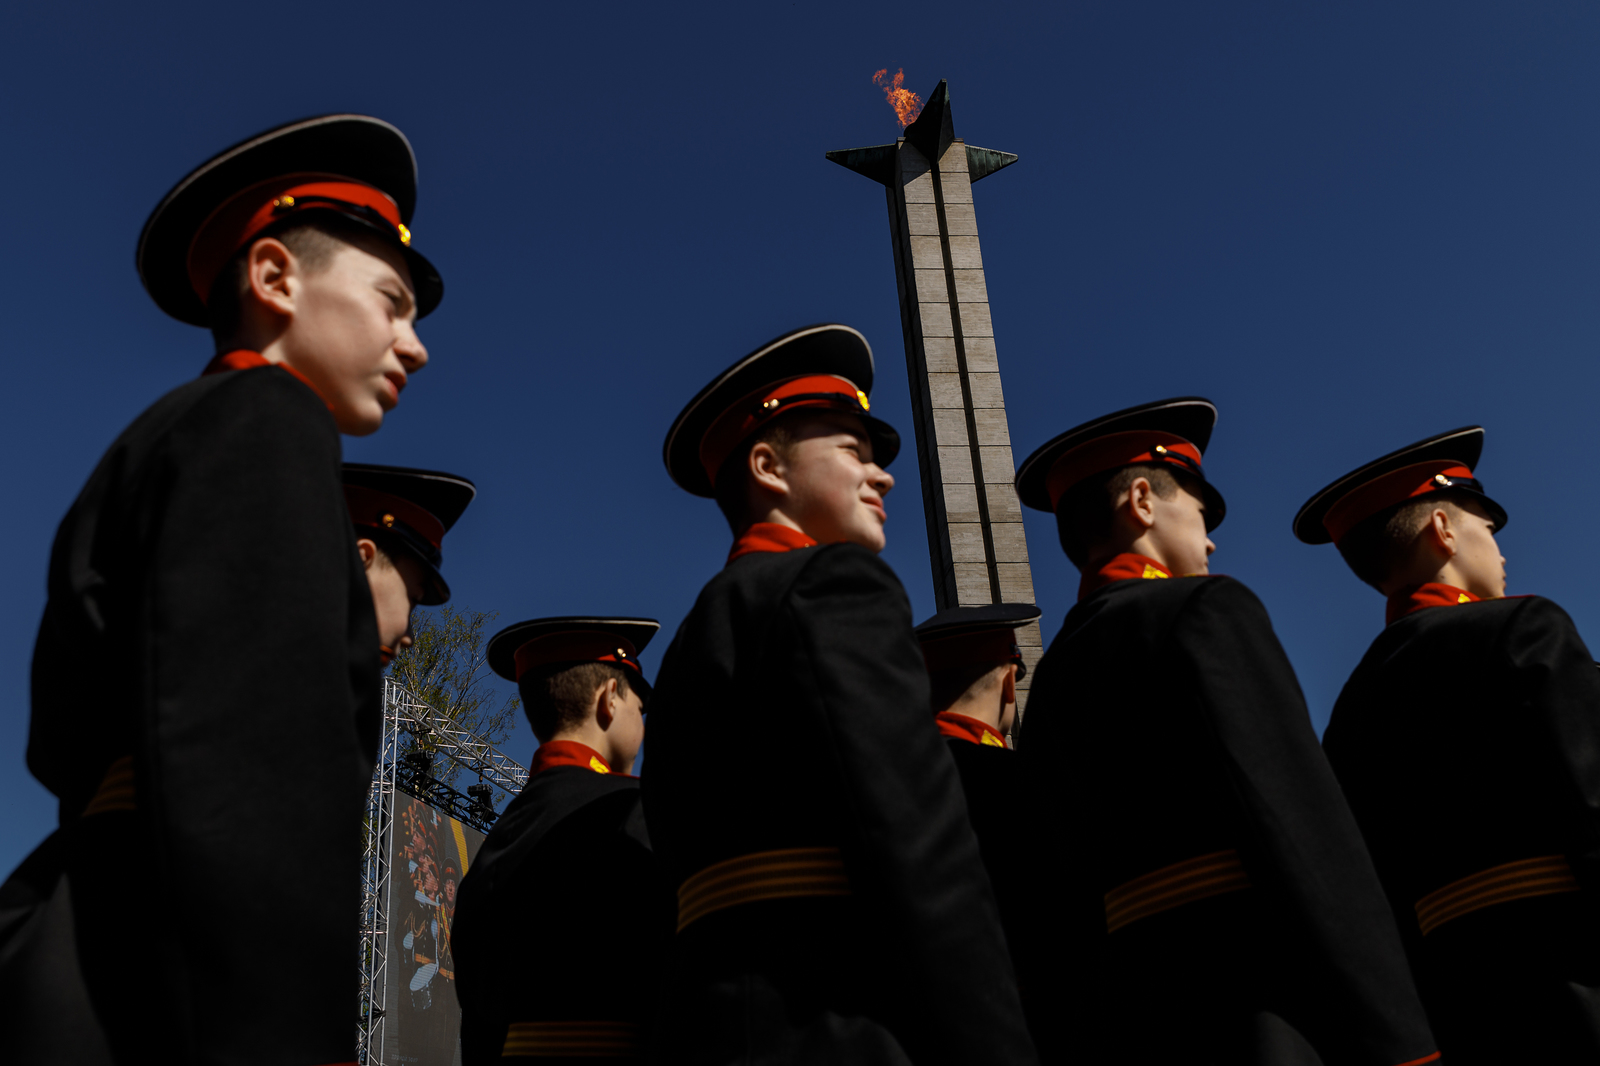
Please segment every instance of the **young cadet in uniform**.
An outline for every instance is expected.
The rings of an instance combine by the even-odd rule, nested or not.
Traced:
[[[497,821],[462,883],[454,936],[458,994],[462,1005],[462,1057],[467,1066],[529,1056],[548,1062],[601,1058],[642,1063],[663,959],[672,934],[673,899],[656,865],[640,807],[639,781],[628,774],[644,738],[643,713],[651,692],[636,657],[660,627],[653,619],[568,617],[531,620],[501,630],[489,643],[488,662],[499,675],[516,681],[537,740],[529,781]]]
[[[449,602],[450,590],[439,569],[442,563],[442,540],[475,497],[475,485],[465,478],[440,472],[390,466],[346,463],[343,467],[344,496],[357,537],[356,546],[370,586],[379,634],[379,661],[387,666],[399,651],[410,645],[411,612],[416,605],[433,606]]]
[[[883,469],[899,449],[898,435],[867,412],[874,362],[864,337],[844,325],[818,325],[780,336],[717,376],[678,416],[665,441],[665,462],[676,483],[695,495],[716,498],[736,536],[726,567],[705,587],[665,656],[652,705],[651,756],[643,786],[651,838],[678,894],[677,959],[659,1056],[673,1063],[1027,1063],[1034,1060],[997,914],[952,760],[929,722],[928,685],[904,590],[877,553],[884,547],[884,498],[894,481]]]
[[[1002,923],[1018,974],[1019,988],[1035,1041],[1043,1051],[1041,1023],[1059,1009],[1059,1003],[1039,1003],[1031,997],[1034,970],[1038,965],[1059,966],[1059,960],[1034,960],[1027,954],[1036,941],[1032,918],[1042,874],[1035,859],[1040,841],[1028,816],[1030,807],[1015,753],[1006,741],[1016,716],[1016,684],[1026,673],[1016,639],[1016,628],[1038,618],[1041,610],[1032,604],[998,604],[949,608],[915,627],[930,679],[931,709],[957,767],[972,826],[994,891]]]
[[[1600,732],[1600,672],[1566,612],[1542,596],[1504,598],[1505,564],[1494,538],[1507,517],[1474,476],[1484,431],[1474,426],[1435,436],[1375,460],[1315,494],[1295,519],[1294,532],[1305,543],[1334,543],[1357,576],[1388,598],[1387,623],[1345,686],[1332,712],[1323,745],[1361,827],[1398,919],[1429,1014],[1448,1063],[1600,1063]]]
[[[1055,513],[1062,547],[1083,575],[1078,599],[1036,671],[1018,750],[1037,792],[1039,817],[1057,836],[1055,860],[1063,904],[1047,954],[1063,960],[1062,972],[1094,988],[1072,1058],[1089,1062],[1358,1063],[1379,1066],[1432,1062],[1438,1057],[1390,913],[1359,833],[1318,745],[1298,683],[1260,601],[1236,579],[1209,575],[1210,533],[1224,518],[1224,502],[1200,466],[1217,414],[1207,400],[1183,397],[1120,411],[1070,430],[1038,449],[1020,467],[1015,484],[1023,504]]]
[[[410,144],[392,125],[359,115],[333,115],[274,129],[217,155],[178,183],[147,220],[136,255],[141,279],[158,306],[181,321],[210,328],[218,354],[201,378],[169,392],[121,433],[62,522],[53,547],[46,608],[34,654],[28,767],[60,800],[60,827],[0,890],[0,992],[14,1013],[0,1041],[6,1062],[209,1061],[322,1064],[353,1060],[362,820],[382,718],[374,607],[341,488],[339,433],[373,433],[428,356],[413,327],[443,293],[436,271],[408,245],[417,182]],[[271,949],[287,935],[292,956]]]

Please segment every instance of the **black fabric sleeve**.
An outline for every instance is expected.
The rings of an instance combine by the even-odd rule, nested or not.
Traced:
[[[888,566],[864,548],[847,545],[824,548],[796,579],[785,608],[794,643],[796,683],[808,689],[806,702],[817,708],[841,798],[845,859],[853,890],[898,968],[894,974],[903,1021],[898,1033],[916,1063],[1031,1063],[1037,1060],[1026,1029],[993,896],[970,825],[957,770],[930,717],[928,683],[904,590]]]
[[[1243,850],[1246,868],[1281,934],[1279,946],[1292,971],[1305,975],[1305,1017],[1296,1020],[1332,1046],[1346,1048],[1349,1062],[1386,1066],[1422,1058],[1437,1050],[1414,986],[1392,914],[1359,831],[1316,738],[1298,682],[1259,599],[1238,581],[1221,577],[1200,586],[1175,622],[1174,643],[1197,678],[1197,694],[1254,837]]]
[[[1553,601],[1532,596],[1516,610],[1500,638],[1500,650],[1510,664],[1516,702],[1515,713],[1533,733],[1533,750],[1542,753],[1548,779],[1562,800],[1561,831],[1566,841],[1566,852],[1582,885],[1591,892],[1600,892],[1600,672],[1568,614]]]
[[[380,687],[376,625],[340,487],[340,444],[332,419],[316,395],[285,372],[265,369],[240,372],[172,427],[145,489],[152,538],[139,626],[144,683],[142,744],[136,755],[139,815],[156,850],[142,875],[158,881],[164,912],[151,916],[173,1002],[196,1048],[239,1062],[318,1063],[353,1059],[362,816],[373,764]]]

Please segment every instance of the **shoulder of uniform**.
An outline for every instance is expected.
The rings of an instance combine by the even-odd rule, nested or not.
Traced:
[[[224,428],[234,426],[257,435],[263,425],[281,424],[285,431],[299,436],[308,426],[322,426],[333,440],[337,438],[337,429],[325,404],[312,389],[288,373],[273,367],[262,367],[200,377],[169,391],[128,428],[127,435],[149,439],[175,429],[199,424]]]
[[[275,366],[262,366],[203,377],[190,385],[215,385],[203,396],[202,403],[222,404],[280,405],[287,409],[299,408],[305,411],[327,414],[326,405],[312,388],[287,371]]]
[[[1529,595],[1527,596],[1507,597],[1474,605],[1475,608],[1485,606],[1492,607],[1491,613],[1504,618],[1506,628],[1501,632],[1520,631],[1535,629],[1551,632],[1564,629],[1576,632],[1576,625],[1568,613],[1556,602],[1543,596]]]
[[[1183,580],[1188,589],[1174,591],[1185,593],[1175,607],[1175,619],[1181,627],[1187,622],[1205,635],[1218,631],[1219,620],[1225,619],[1230,632],[1248,631],[1255,632],[1271,625],[1270,616],[1261,600],[1247,585],[1235,578],[1222,574]]]
[[[802,565],[807,570],[858,570],[864,573],[887,576],[898,583],[899,578],[894,578],[894,572],[878,553],[860,544],[825,544],[811,553]]]
[[[853,543],[839,543],[820,547],[816,550],[803,553],[806,557],[798,561],[805,577],[818,577],[847,576],[898,588],[902,587],[895,573],[877,552]]]
[[[1260,604],[1259,597],[1245,584],[1236,578],[1226,575],[1208,575],[1188,580],[1193,582],[1193,595],[1202,596],[1214,600],[1245,601]]]
[[[855,544],[835,544],[798,554],[804,555],[787,586],[786,599],[800,598],[817,600],[844,598],[856,603],[888,604],[902,602],[909,611],[909,602],[903,586],[894,572],[875,552]]]

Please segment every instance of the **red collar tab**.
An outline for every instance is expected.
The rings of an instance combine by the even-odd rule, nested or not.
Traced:
[[[1202,478],[1201,452],[1194,444],[1179,436],[1161,431],[1142,430],[1110,434],[1087,442],[1066,452],[1054,462],[1046,479],[1046,489],[1054,509],[1069,489],[1090,477],[1111,470],[1135,464],[1166,465]]]
[[[926,667],[929,673],[980,665],[999,666],[1012,663],[1019,665],[1023,662],[1014,629],[999,628],[923,641],[921,647]]]
[[[701,441],[699,459],[713,486],[721,468],[737,446],[763,425],[779,415],[801,408],[814,407],[836,409],[863,416],[871,409],[867,394],[847,379],[832,375],[813,375],[794,378],[778,384],[768,386],[739,400],[711,424]]]
[[[216,356],[202,371],[202,377],[235,370],[241,370],[269,366],[275,366],[289,373],[321,396],[309,379],[299,371],[284,363],[273,363],[255,351],[240,349]]]
[[[1416,497],[1460,487],[1482,493],[1482,488],[1470,469],[1452,460],[1436,460],[1411,465],[1374,479],[1346,495],[1330,508],[1323,520],[1323,524],[1336,544],[1363,520],[1390,507]]]
[[[800,531],[778,523],[757,522],[751,525],[734,543],[727,560],[728,564],[747,554],[762,552],[776,553],[816,546],[819,542]]]
[[[439,519],[423,508],[404,498],[362,486],[345,484],[343,488],[349,514],[354,525],[395,530],[398,526],[407,528],[432,547],[436,555],[441,550],[445,527]]]
[[[1170,570],[1163,564],[1151,558],[1135,553],[1123,553],[1116,556],[1097,571],[1084,574],[1080,582],[1078,598],[1080,602],[1102,587],[1119,581],[1135,579],[1165,579],[1173,576]]]
[[[941,735],[946,737],[965,741],[983,746],[1004,748],[1008,747],[1004,737],[998,730],[983,721],[949,711],[943,711],[936,716],[936,725]]]
[[[1386,613],[1386,626],[1408,615],[1425,608],[1480,602],[1482,598],[1464,590],[1442,583],[1430,582],[1397,593],[1388,599]]]
[[[397,203],[384,192],[368,184],[323,175],[297,174],[269,180],[238,193],[217,209],[197,231],[190,245],[186,264],[191,285],[202,301],[208,301],[214,283],[228,261],[267,228],[291,216],[307,211],[334,210],[392,234],[403,246],[410,246],[411,233],[402,221]]]
[[[578,766],[604,774],[613,773],[611,766],[593,749],[576,741],[552,740],[540,745],[535,751],[529,775],[558,766]]]
[[[530,670],[550,665],[589,662],[611,663],[627,667],[642,676],[642,670],[636,660],[637,650],[631,642],[612,633],[593,631],[563,631],[536,637],[519,647],[514,654],[515,672],[518,680]]]

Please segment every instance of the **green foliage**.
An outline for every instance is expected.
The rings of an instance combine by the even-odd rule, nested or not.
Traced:
[[[507,741],[516,715],[520,709],[520,697],[512,696],[503,701],[488,683],[490,673],[485,656],[487,641],[485,630],[498,614],[444,606],[432,611],[419,611],[414,615],[411,646],[400,651],[390,668],[393,679],[458,727],[474,733],[499,748]],[[432,769],[433,777],[454,786],[461,769],[452,759],[436,757]],[[434,751],[435,745],[426,737],[420,738],[406,734],[401,751]]]

